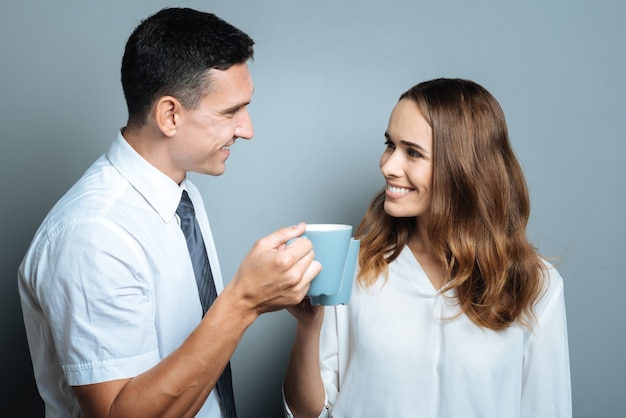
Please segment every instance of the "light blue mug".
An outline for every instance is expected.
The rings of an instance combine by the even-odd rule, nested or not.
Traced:
[[[316,278],[312,281],[307,295],[311,298],[311,303],[322,301],[316,297],[324,296],[337,295],[343,287],[342,282],[346,268],[353,271],[352,277],[348,278],[348,282],[353,278],[356,261],[356,257],[348,257],[349,250],[352,242],[352,226],[341,224],[308,224],[305,231],[304,236],[312,242],[315,255],[315,259],[321,263],[322,269]]]
[[[310,301],[312,305],[347,305],[350,301],[355,279],[356,268],[359,250],[360,248],[360,241],[353,238],[350,241],[343,272],[340,289],[338,293],[328,295],[324,294],[317,296],[310,296]]]

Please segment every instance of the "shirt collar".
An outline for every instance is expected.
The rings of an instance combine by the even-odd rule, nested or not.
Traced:
[[[107,158],[110,162],[138,193],[142,195],[167,224],[174,215],[182,194],[182,190],[186,187],[186,178],[178,185],[172,179],[152,165],[133,149],[119,131],[107,154]]]

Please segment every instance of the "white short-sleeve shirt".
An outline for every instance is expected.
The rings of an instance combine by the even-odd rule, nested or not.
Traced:
[[[181,345],[202,318],[202,309],[186,243],[175,214],[183,189],[187,190],[193,203],[206,245],[218,294],[223,288],[217,255],[202,198],[194,185],[186,179],[179,185],[147,162],[118,134],[109,151],[97,160],[51,210],[38,230],[19,268],[18,283],[25,325],[37,386],[46,406],[46,417],[74,417],[80,415],[77,402],[70,387],[136,376],[150,368]],[[198,417],[220,417],[219,404],[214,390]]]

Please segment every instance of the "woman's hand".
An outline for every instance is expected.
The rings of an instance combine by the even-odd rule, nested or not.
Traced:
[[[309,297],[305,297],[300,303],[288,307],[287,310],[297,319],[299,327],[303,326],[305,327],[320,328],[323,321],[324,313],[323,306],[315,306],[311,305]]]

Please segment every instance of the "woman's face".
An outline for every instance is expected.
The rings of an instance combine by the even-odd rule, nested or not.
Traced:
[[[384,205],[385,212],[394,217],[422,217],[430,212],[432,196],[433,158],[432,150],[433,146],[432,130],[414,102],[408,99],[402,99],[396,105],[392,111],[386,133],[386,148],[380,159],[380,169],[386,181],[386,197]]]

